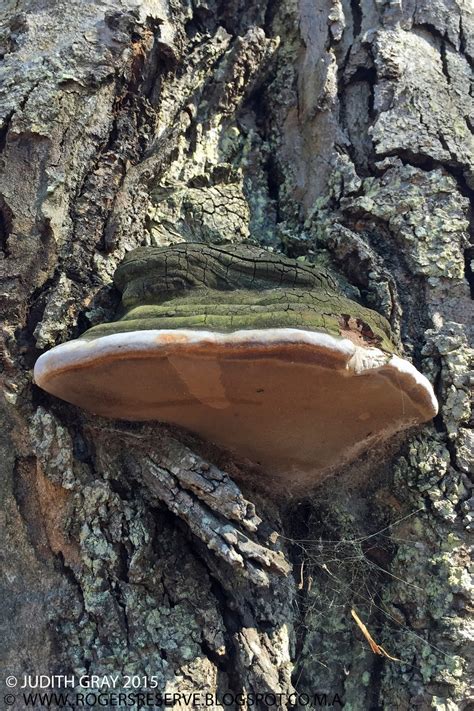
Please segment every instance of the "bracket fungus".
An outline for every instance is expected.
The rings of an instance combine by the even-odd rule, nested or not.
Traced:
[[[397,354],[388,323],[382,316],[343,296],[330,276],[314,267],[255,247],[239,245],[223,247],[189,243],[163,247],[143,247],[128,253],[113,277],[123,297],[118,320],[93,327],[76,340],[55,347],[37,360],[34,375],[37,385],[54,395],[98,415],[129,420],[157,420],[182,426],[256,464],[268,475],[297,483],[317,478],[348,462],[396,432],[433,418],[438,406],[429,381]]]

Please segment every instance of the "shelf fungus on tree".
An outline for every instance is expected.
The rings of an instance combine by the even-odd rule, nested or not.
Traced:
[[[76,340],[58,346],[42,355],[35,365],[35,383],[52,394],[98,415],[129,420],[156,420],[179,425],[259,465],[268,476],[298,482],[308,481],[343,465],[400,430],[433,418],[438,406],[429,381],[408,362],[397,355],[388,323],[382,316],[341,295],[331,277],[310,265],[250,246],[216,246],[188,243],[165,247],[143,247],[129,253],[115,272],[115,283],[122,293],[122,308],[117,321],[93,327]]]

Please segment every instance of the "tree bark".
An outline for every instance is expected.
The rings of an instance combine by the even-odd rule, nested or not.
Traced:
[[[472,248],[468,242],[469,202],[474,183],[469,84],[474,53],[472,14],[468,1],[293,0],[125,0],[113,2],[7,0],[0,26],[1,77],[0,290],[3,341],[0,464],[3,505],[2,638],[4,674],[156,675],[160,692],[203,692],[222,702],[238,694],[280,694],[276,706],[305,705],[305,694],[356,709],[464,709],[469,703],[468,651],[470,594],[468,544],[473,518],[468,478],[473,466],[469,376],[472,365]],[[346,292],[388,318],[405,354],[434,383],[441,407],[435,422],[394,440],[328,479],[304,498],[289,491],[267,491],[247,468],[187,434],[159,424],[119,423],[92,417],[46,395],[32,384],[32,366],[41,352],[111,318],[120,298],[110,280],[125,252],[137,246],[187,240],[223,244],[245,240],[319,263],[333,272]],[[352,607],[390,657],[374,653],[351,616]],[[254,702],[254,709],[272,705],[269,697]]]

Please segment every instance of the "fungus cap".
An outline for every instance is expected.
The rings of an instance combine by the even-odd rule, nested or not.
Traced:
[[[38,358],[34,375],[37,384],[52,394],[98,415],[128,420],[157,420],[181,426],[259,465],[266,474],[296,482],[318,477],[349,461],[396,432],[434,417],[438,405],[428,380],[408,362],[389,350],[394,348],[381,325],[381,317],[336,293],[327,284],[309,289],[269,288],[265,281],[257,291],[211,287],[201,278],[187,289],[173,281],[172,293],[163,294],[162,277],[152,270],[155,292],[143,280],[143,270],[137,274],[134,264],[134,294],[129,310],[116,322],[95,327],[79,339],[58,346]],[[231,328],[234,323],[245,323],[245,328]],[[128,289],[125,282],[120,285],[125,295]],[[325,300],[315,288],[330,296]],[[151,248],[154,259],[158,250]],[[176,247],[169,250],[176,257]]]

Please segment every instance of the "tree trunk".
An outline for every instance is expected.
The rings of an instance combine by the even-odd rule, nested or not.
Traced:
[[[333,705],[352,709],[467,708],[470,676],[467,667],[469,588],[467,540],[473,519],[468,477],[472,470],[469,385],[473,314],[470,292],[469,196],[474,184],[468,86],[474,51],[469,0],[324,0],[320,2],[281,0],[127,0],[109,2],[7,0],[0,28],[3,92],[1,96],[0,267],[3,344],[0,464],[4,514],[1,635],[4,675],[74,674],[76,687],[62,707],[73,709],[81,675],[121,675],[117,689],[128,692],[126,676],[155,677],[158,692],[207,694],[208,708],[239,706],[261,708],[276,706]],[[316,261],[335,272],[344,289],[388,318],[404,352],[435,385],[441,412],[434,422],[400,437],[331,477],[305,497],[290,491],[267,491],[247,470],[189,435],[158,424],[119,423],[95,418],[47,395],[32,384],[32,366],[41,352],[113,317],[119,297],[110,280],[125,252],[137,246],[185,240],[226,244],[247,239],[288,255]],[[354,609],[382,650],[373,651],[350,613]],[[15,693],[17,709],[27,707],[18,688],[5,688],[2,694]],[[121,699],[109,708],[140,708]]]

